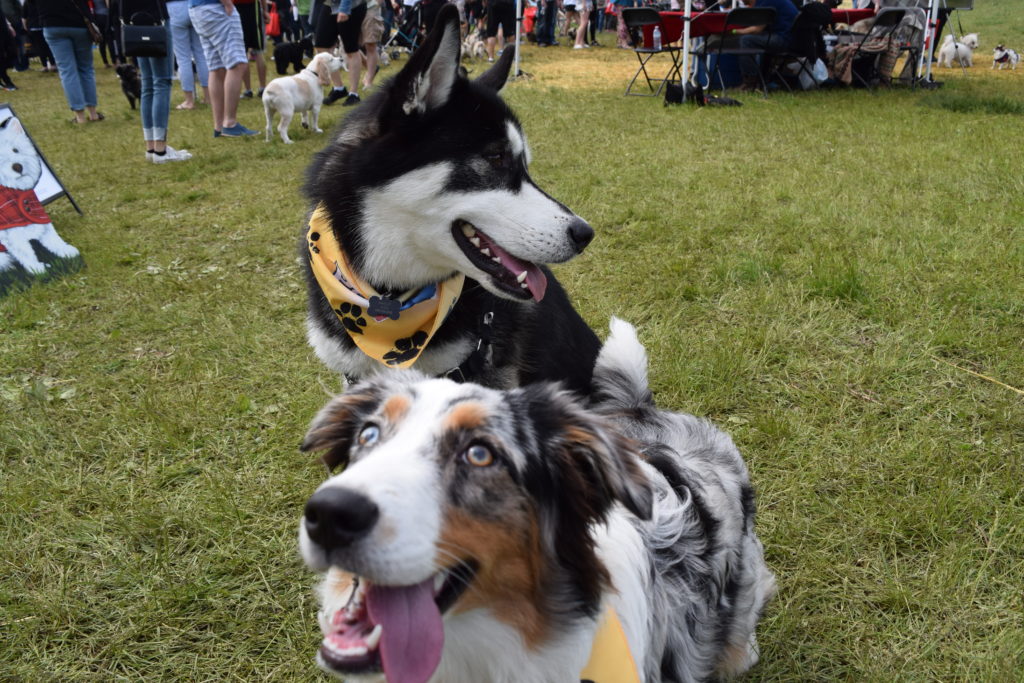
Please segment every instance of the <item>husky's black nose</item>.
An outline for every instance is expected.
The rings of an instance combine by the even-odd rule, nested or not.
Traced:
[[[349,489],[332,487],[320,490],[311,497],[305,506],[304,521],[306,530],[310,538],[324,549],[329,550],[344,547],[365,536],[372,530],[379,517],[379,510],[376,504],[365,496]]]
[[[575,217],[568,226],[568,234],[574,245],[577,253],[581,253],[592,240],[594,236],[594,231],[588,223],[579,217]]]

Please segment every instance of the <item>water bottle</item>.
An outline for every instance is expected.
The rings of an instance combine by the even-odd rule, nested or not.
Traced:
[[[662,46],[662,38],[661,34],[660,27],[656,26],[653,31],[653,48],[656,50],[661,50]]]

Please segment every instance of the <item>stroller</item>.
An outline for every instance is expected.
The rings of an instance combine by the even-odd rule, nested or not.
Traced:
[[[422,20],[421,1],[414,6],[405,8],[401,23],[383,45],[383,49],[390,51],[390,57],[396,61],[402,52],[412,53],[418,48],[422,38]]]

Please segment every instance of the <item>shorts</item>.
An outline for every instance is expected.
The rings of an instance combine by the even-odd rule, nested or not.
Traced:
[[[515,35],[515,5],[512,3],[492,3],[488,10],[486,33],[487,38],[496,37],[499,25],[506,40],[513,40]]]
[[[347,55],[358,51],[359,47],[360,32],[367,9],[365,4],[352,9],[348,20],[341,22],[337,22],[337,16],[330,11],[330,7],[322,4],[319,8],[314,30],[314,46],[318,48],[334,48],[340,38],[343,46],[343,50]]]
[[[234,4],[241,20],[245,47],[248,50],[263,51],[265,47],[265,34],[262,13],[259,9],[258,2],[243,4]]]
[[[362,23],[361,30],[360,45],[364,45],[367,43],[379,44],[384,32],[384,23],[379,6],[367,10],[366,15]]]
[[[235,11],[228,15],[221,3],[201,5],[189,8],[189,16],[195,29],[199,36],[209,70],[229,69],[241,63],[248,63],[239,13]]]

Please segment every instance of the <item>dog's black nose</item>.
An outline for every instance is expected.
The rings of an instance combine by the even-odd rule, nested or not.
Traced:
[[[592,240],[594,236],[594,232],[590,225],[581,218],[575,217],[569,225],[568,230],[568,234],[576,249],[577,253],[581,253]]]
[[[22,165],[19,163],[16,163],[12,164],[12,169],[17,173],[22,173],[23,169]]]
[[[379,517],[379,510],[376,504],[364,495],[349,489],[333,487],[329,487],[316,492],[305,505],[304,522],[306,530],[310,538],[326,550],[344,547],[365,536],[372,530]]]

